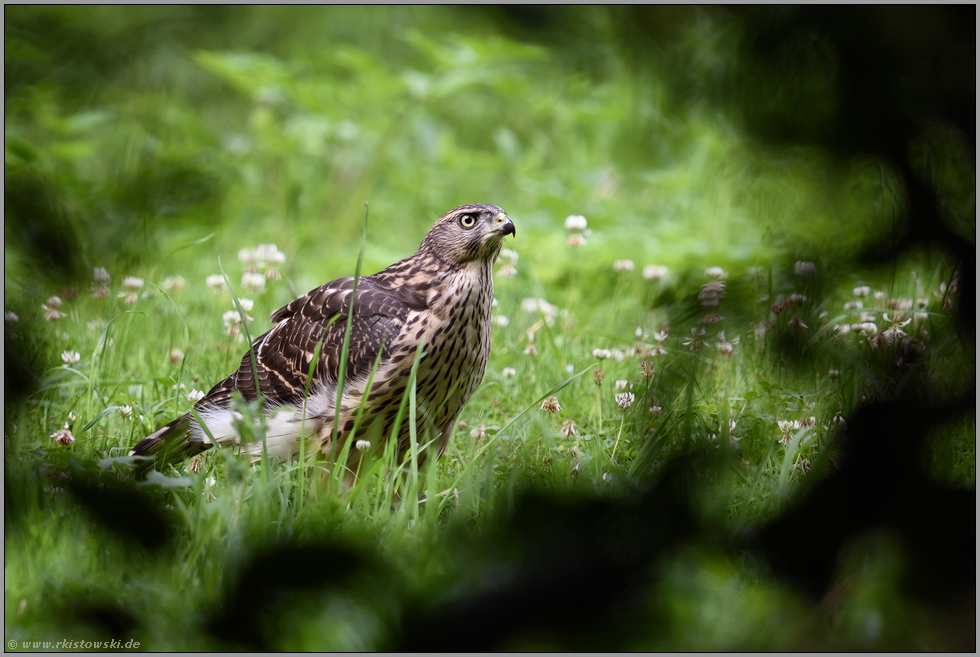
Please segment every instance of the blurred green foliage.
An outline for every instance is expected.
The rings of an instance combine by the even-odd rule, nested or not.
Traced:
[[[976,639],[972,613],[908,595],[902,583],[916,556],[902,546],[904,524],[883,522],[843,544],[833,584],[818,604],[757,559],[766,527],[825,489],[842,451],[831,422],[881,402],[948,408],[951,420],[922,430],[927,439],[881,450],[882,478],[919,462],[931,483],[909,478],[908,491],[938,495],[975,488],[975,420],[955,404],[975,391],[972,317],[975,226],[975,137],[962,120],[976,76],[957,10],[640,7],[99,7],[5,6],[5,310],[20,315],[5,333],[6,639],[95,632],[143,637],[150,649],[430,649],[411,631],[432,625],[450,648],[694,650],[963,648]],[[366,201],[370,207],[365,273],[412,254],[437,215],[468,201],[500,204],[516,222],[517,277],[496,279],[499,323],[484,387],[467,408],[452,448],[428,474],[427,503],[386,506],[383,471],[345,499],[296,489],[295,469],[276,468],[268,485],[249,468],[212,458],[201,473],[170,473],[132,499],[151,515],[167,504],[164,547],[97,514],[130,499],[113,484],[130,472],[119,457],[142,436],[188,408],[187,391],[213,384],[239,362],[243,346],[223,332],[229,300],[206,287],[205,278],[225,270],[238,283],[238,249],[273,242],[288,256],[279,281],[254,292],[254,336],[270,313],[316,284],[353,273]],[[561,420],[532,407],[520,422],[506,423],[568,377],[596,363],[593,348],[639,351],[601,362],[608,380],[598,389],[588,372],[561,393],[566,419],[576,418],[581,434],[560,436]],[[878,348],[869,340],[834,338],[834,326],[869,321],[888,330],[906,298],[927,316],[906,327],[914,340]],[[715,324],[698,296],[708,266],[729,271],[720,322]],[[640,355],[661,328],[671,333],[653,379],[640,379]],[[568,248],[562,223],[569,214],[588,217],[587,247]],[[50,439],[70,412],[78,415],[74,446],[62,449]],[[112,272],[111,298],[89,299],[94,266]],[[540,589],[554,594],[522,619],[505,614]],[[612,393],[618,379],[631,382],[638,402],[621,413]],[[117,299],[125,275],[146,279],[135,305]],[[781,444],[777,420],[820,418]],[[859,284],[876,290],[861,309],[841,309]],[[438,620],[451,613],[469,641],[458,644]],[[64,298],[61,321],[44,321],[52,293]],[[669,480],[673,462],[691,458],[690,479]],[[520,299],[549,299],[555,315],[522,305]],[[709,330],[699,351],[683,341],[705,325]],[[554,492],[560,501],[527,500],[525,489]],[[658,281],[640,275],[648,263],[668,266]],[[61,350],[80,350],[80,363],[62,368]],[[641,580],[645,588],[604,588],[608,581]],[[728,333],[736,355],[727,359],[716,346]],[[815,262],[816,276],[795,273],[797,261]],[[614,261],[632,259],[636,270],[613,272]]]

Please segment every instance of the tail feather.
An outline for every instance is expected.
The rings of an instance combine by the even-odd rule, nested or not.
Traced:
[[[145,461],[136,467],[135,473],[138,478],[145,476],[153,468],[159,469],[166,464],[178,462],[199,454],[211,446],[207,443],[191,440],[192,427],[193,421],[189,414],[185,414],[169,423],[143,439],[130,451],[130,455],[154,457],[152,461]]]

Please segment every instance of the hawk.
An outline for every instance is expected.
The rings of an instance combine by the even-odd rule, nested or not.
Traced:
[[[275,312],[270,319],[277,325],[252,342],[267,423],[266,447],[269,457],[289,458],[299,454],[301,441],[307,441],[307,454],[339,452],[357,423],[355,437],[371,437],[377,450],[391,437],[420,343],[423,348],[415,380],[417,437],[420,445],[433,438],[436,458],[443,454],[461,410],[483,379],[491,348],[492,269],[506,235],[517,235],[513,222],[501,208],[486,204],[468,204],[452,209],[435,222],[415,254],[375,274],[359,278],[351,312],[354,278],[346,277],[322,285]],[[257,399],[251,353],[246,352],[237,370],[212,388],[194,407],[219,447],[241,445],[235,423],[241,416],[230,408],[233,392],[239,392],[247,403]],[[165,425],[138,443],[129,454],[156,457],[141,468],[179,461],[212,448],[211,440],[191,412]],[[340,409],[337,409],[339,369],[348,316],[353,313]],[[410,448],[409,408],[406,403],[397,437],[399,463]],[[261,457],[262,443],[240,446],[254,458]],[[348,473],[355,472],[360,450],[350,449]],[[306,391],[310,368],[321,340],[322,346]]]

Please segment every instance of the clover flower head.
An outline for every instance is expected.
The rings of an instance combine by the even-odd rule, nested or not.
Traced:
[[[629,272],[634,270],[635,266],[634,262],[629,259],[620,259],[613,262],[613,270],[617,272]]]
[[[205,393],[203,391],[192,389],[187,395],[187,399],[190,403],[195,404],[201,400],[205,397]]]
[[[669,271],[667,267],[663,265],[651,264],[645,266],[642,271],[643,278],[647,280],[658,280],[666,276]]]
[[[574,420],[568,418],[563,421],[560,431],[561,434],[567,437],[572,437],[578,435],[579,433],[577,426]]]
[[[80,354],[76,351],[67,350],[62,352],[61,357],[64,363],[64,367],[69,367],[79,362],[80,360]]]
[[[813,262],[807,261],[797,261],[794,265],[794,274],[802,278],[807,278],[816,273],[816,266]]]
[[[241,285],[244,289],[255,292],[260,292],[264,289],[266,281],[265,275],[252,272],[244,272],[241,281]]]
[[[224,276],[220,275],[210,275],[206,277],[206,285],[215,290],[215,293],[220,293],[225,290],[226,284]]]
[[[633,403],[635,399],[635,394],[628,392],[624,392],[615,395],[615,399],[621,410],[625,411],[630,408]]]
[[[548,396],[542,403],[540,409],[552,414],[556,413],[562,409],[558,400],[556,396]]]
[[[585,231],[588,225],[585,217],[581,215],[569,215],[564,222],[564,229],[575,232],[581,232]]]
[[[58,430],[50,436],[58,445],[67,446],[75,442],[75,439],[71,431],[68,423],[66,423],[63,428]]]

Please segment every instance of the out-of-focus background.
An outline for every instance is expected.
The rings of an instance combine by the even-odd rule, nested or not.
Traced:
[[[752,8],[636,7],[95,7],[5,6],[4,306],[6,530],[5,636],[19,642],[64,634],[139,637],[149,649],[246,647],[256,649],[967,649],[974,644],[975,538],[975,7]],[[296,468],[258,474],[211,459],[204,469],[137,486],[119,456],[234,367],[245,347],[221,273],[249,300],[252,336],[268,329],[267,315],[317,284],[353,273],[369,207],[364,269],[369,274],[413,253],[438,215],[470,201],[501,205],[518,227],[496,282],[494,350],[485,386],[469,406],[455,447],[429,476],[441,503],[392,511],[365,489],[345,504],[296,487]],[[557,393],[565,415],[552,418],[540,409],[540,397],[591,364],[608,372],[602,386],[589,371]]]

